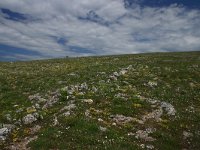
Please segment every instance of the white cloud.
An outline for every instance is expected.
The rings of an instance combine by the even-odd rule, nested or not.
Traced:
[[[24,22],[18,22],[10,20],[4,18],[5,14],[0,13],[0,35],[0,44],[4,44],[8,45],[36,51],[47,57],[58,57],[67,55],[71,56],[90,55],[133,53],[157,51],[171,51],[200,50],[200,33],[199,29],[200,19],[200,10],[188,10],[182,7],[175,5],[169,7],[155,8],[146,7],[142,8],[137,5],[131,9],[126,9],[124,6],[123,0],[83,0],[79,1],[75,0],[33,0],[29,1],[25,0],[10,0],[8,1],[0,1],[0,7],[9,9],[15,12],[26,14],[32,18]],[[92,10],[100,17],[110,23],[107,25],[99,24],[93,21],[79,19],[80,17],[85,18],[90,10]],[[73,46],[87,49],[91,52],[80,53],[80,51],[75,51],[70,47]],[[65,45],[57,43],[58,38],[63,38],[67,41]]]

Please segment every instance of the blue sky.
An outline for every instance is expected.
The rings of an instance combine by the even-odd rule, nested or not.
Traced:
[[[129,54],[151,52],[184,51],[200,51],[200,0],[80,0],[30,0],[32,1],[24,0],[1,0],[0,5],[0,61],[6,61],[27,60],[51,58],[70,56],[84,56],[99,55],[122,54]]]

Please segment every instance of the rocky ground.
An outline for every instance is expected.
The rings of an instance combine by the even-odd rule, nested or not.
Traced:
[[[0,67],[2,71],[0,75],[1,91],[1,109],[0,144],[3,149],[19,150],[24,149],[133,149],[199,149],[200,131],[200,81],[199,77],[200,73],[200,53],[177,53],[118,56],[70,59],[14,63],[1,63]]]

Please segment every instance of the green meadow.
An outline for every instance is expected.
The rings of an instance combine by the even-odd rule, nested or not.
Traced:
[[[0,62],[0,129],[8,129],[8,133],[2,133],[0,143],[0,149],[13,149],[11,148],[40,150],[88,149],[128,150],[141,149],[180,150],[186,149],[191,150],[200,150],[200,52],[179,52],[175,53],[156,53],[129,55],[124,55],[93,57],[68,58],[44,60],[21,62]]]

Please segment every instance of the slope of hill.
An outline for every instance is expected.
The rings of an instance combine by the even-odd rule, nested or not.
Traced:
[[[200,149],[200,142],[200,52],[185,52],[183,53],[165,53],[111,56],[59,59],[38,61],[5,63],[0,63],[0,146],[3,149],[25,149],[29,148],[37,150],[40,149],[171,149]]]

